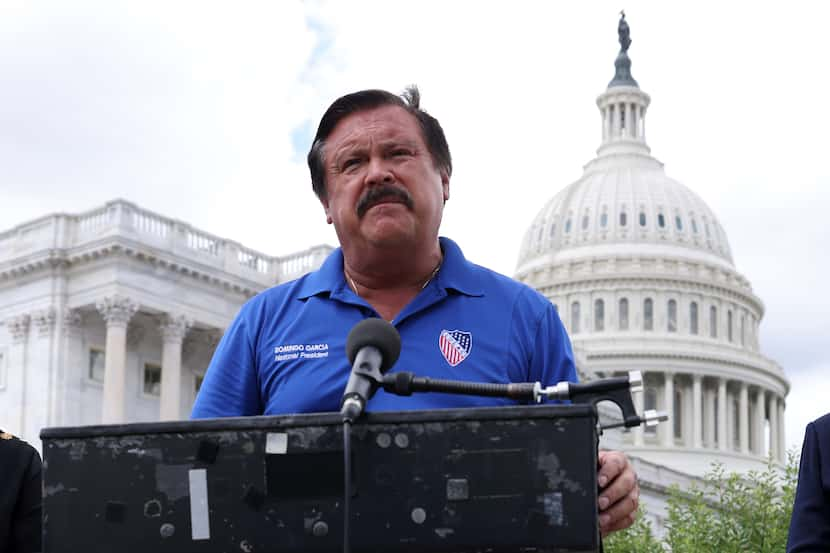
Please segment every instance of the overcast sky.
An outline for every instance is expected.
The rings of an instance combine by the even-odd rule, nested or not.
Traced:
[[[619,9],[625,7],[631,30],[632,74],[653,100],[647,116],[648,142],[669,175],[695,190],[715,212],[728,235],[737,269],[748,278],[767,308],[762,327],[762,350],[784,367],[793,385],[787,404],[787,444],[800,447],[805,423],[830,410],[830,295],[818,285],[827,283],[830,192],[830,117],[827,31],[830,3],[582,2],[261,2],[39,2],[6,0],[0,6],[0,231],[51,212],[82,212],[117,197],[275,256],[323,243],[337,243],[310,188],[304,159],[319,118],[332,99],[352,90],[375,87],[398,91],[411,82],[421,86],[423,106],[442,121],[453,152],[454,172],[442,233],[459,241],[469,259],[513,275],[523,232],[545,201],[577,178],[599,145],[601,126],[595,101],[613,75]]]

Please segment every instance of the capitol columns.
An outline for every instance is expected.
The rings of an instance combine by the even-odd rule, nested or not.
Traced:
[[[786,426],[784,423],[784,397],[778,397],[775,401],[775,407],[778,411],[778,460],[783,463],[787,463],[787,455]]]
[[[756,392],[755,402],[756,404],[756,422],[755,426],[756,430],[754,440],[756,445],[756,449],[755,453],[760,456],[764,456],[764,451],[766,432],[766,420],[767,416],[766,409],[766,395],[764,389],[759,387]],[[772,441],[770,444],[770,454],[774,447]]]
[[[57,408],[57,416],[61,425],[73,425],[80,424],[82,395],[80,385],[85,376],[85,372],[88,368],[83,352],[82,341],[82,335],[83,317],[80,310],[67,308],[62,313],[63,328],[61,336],[63,353],[62,363],[63,371],[58,385],[62,392]]]
[[[718,402],[717,442],[719,450],[724,451],[728,450],[727,435],[727,380],[721,377],[718,381],[717,403]]]
[[[19,402],[12,400],[13,404],[19,404],[17,411],[19,416],[13,431],[24,433],[26,410],[25,402],[27,365],[26,353],[31,317],[27,314],[21,314],[6,320],[6,327],[12,339],[12,346],[9,353],[7,382],[13,373],[19,375],[20,389]],[[14,413],[14,408],[9,413]]]
[[[102,413],[102,422],[106,424],[123,422],[125,417],[126,361],[127,324],[138,309],[138,305],[129,298],[119,295],[114,295],[98,301],[96,307],[106,323],[105,368]]]
[[[738,414],[739,424],[739,434],[740,452],[744,454],[749,454],[749,422],[748,417],[749,413],[748,386],[746,382],[740,382],[739,401],[739,410]]]
[[[777,398],[774,393],[770,395],[769,419],[770,433],[769,449],[768,456],[775,460],[780,460],[780,452],[779,448],[780,444],[779,437],[779,427],[777,403]]]
[[[698,374],[693,374],[692,413],[692,434],[693,432],[692,446],[696,449],[700,449],[702,445],[703,415],[702,404],[702,375]]]
[[[643,385],[643,389],[639,392],[633,394],[634,404],[636,413],[640,414],[644,413],[645,405],[644,397],[645,395],[645,389]],[[644,425],[639,425],[632,429],[634,440],[634,446],[644,446]],[[645,374],[643,370],[642,374],[643,382],[645,382]]]
[[[192,321],[183,315],[165,314],[160,323],[160,328],[163,341],[160,401],[160,420],[177,420],[181,418],[181,382],[182,346],[185,335],[192,325]]]
[[[665,372],[664,376],[665,380],[664,385],[664,409],[669,418],[667,423],[659,426],[662,431],[662,445],[665,447],[672,447],[674,444],[674,431],[675,423],[674,419],[676,415],[674,412],[674,375],[670,372]]]

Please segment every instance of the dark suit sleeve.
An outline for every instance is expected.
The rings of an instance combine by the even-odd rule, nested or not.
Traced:
[[[830,417],[825,417],[807,425],[799,470],[799,476],[788,540],[787,553],[830,552]]]
[[[23,473],[23,477],[17,502],[14,509],[11,527],[10,544],[12,553],[29,553],[41,551],[41,511],[42,507],[41,490],[41,458],[34,448],[28,447],[29,456],[26,462],[27,466]]]

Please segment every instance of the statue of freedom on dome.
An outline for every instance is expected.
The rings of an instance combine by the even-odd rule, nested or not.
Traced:
[[[621,47],[621,52],[627,52],[629,47],[631,43],[630,34],[630,29],[625,19],[625,15],[624,10],[620,12],[621,17],[619,22],[618,29],[619,40]]]

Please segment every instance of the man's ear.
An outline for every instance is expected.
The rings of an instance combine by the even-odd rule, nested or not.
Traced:
[[[441,178],[443,193],[443,197],[444,203],[449,200],[450,194],[450,178],[446,170],[441,170],[440,174]]]
[[[329,203],[327,197],[322,197],[324,198],[319,198],[322,205],[324,209],[324,211],[326,215],[326,220],[327,224],[331,224],[334,222],[333,221],[330,215],[329,208]]]

